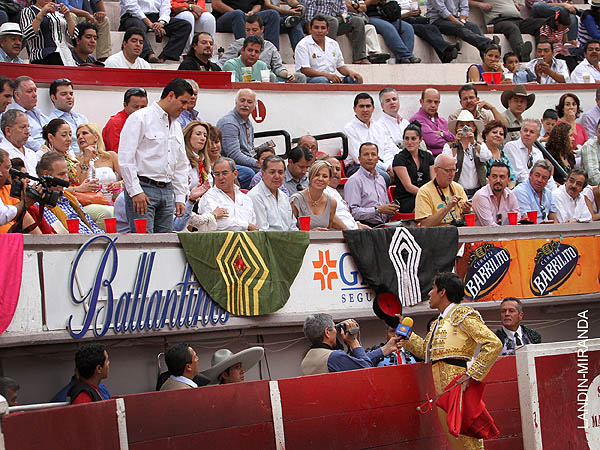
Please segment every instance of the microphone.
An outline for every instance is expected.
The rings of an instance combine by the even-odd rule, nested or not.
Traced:
[[[414,322],[412,318],[408,317],[404,317],[401,322],[396,329],[395,334],[399,336],[403,339],[409,339],[411,334],[412,334],[412,329]]]

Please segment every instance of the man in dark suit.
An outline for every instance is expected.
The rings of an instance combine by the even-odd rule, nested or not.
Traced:
[[[502,327],[496,331],[496,334],[503,344],[501,355],[510,355],[515,354],[515,348],[528,344],[536,344],[541,343],[541,335],[536,331],[521,324],[524,314],[522,304],[520,300],[514,297],[506,297],[501,304],[501,315]]]

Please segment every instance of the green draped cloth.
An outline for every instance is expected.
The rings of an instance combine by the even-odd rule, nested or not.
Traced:
[[[289,298],[291,285],[300,270],[309,241],[309,233],[297,231],[254,231],[247,232],[179,233],[178,235],[189,263],[199,283],[212,299],[230,313],[240,316],[254,316],[272,313],[283,307]]]

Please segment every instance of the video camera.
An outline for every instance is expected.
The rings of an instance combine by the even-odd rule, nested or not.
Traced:
[[[69,182],[61,179],[49,176],[42,176],[38,178],[29,174],[10,168],[9,172],[13,179],[9,196],[20,199],[22,195],[24,185],[25,185],[21,178],[27,178],[38,182],[42,187],[42,191],[41,193],[37,190],[29,186],[26,187],[26,195],[30,198],[34,199],[38,203],[46,205],[50,207],[55,207],[61,195],[61,192],[49,190],[49,188],[58,186],[69,187]]]
[[[352,335],[357,334],[360,330],[360,328],[358,327],[348,330],[346,323],[342,322],[335,325],[336,331],[337,329],[338,334],[341,334],[342,330],[346,333],[348,333]]]

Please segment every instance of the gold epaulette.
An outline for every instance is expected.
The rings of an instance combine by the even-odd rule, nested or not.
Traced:
[[[463,322],[465,318],[471,314],[474,314],[478,316],[482,323],[484,323],[483,319],[478,311],[469,306],[464,305],[460,305],[455,307],[451,313],[449,319],[453,326],[459,326]]]

